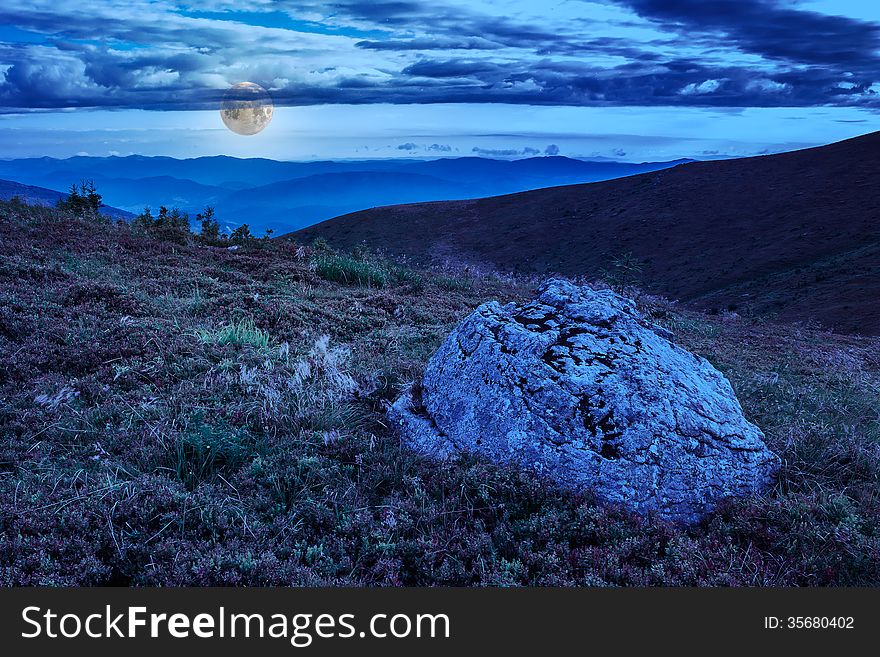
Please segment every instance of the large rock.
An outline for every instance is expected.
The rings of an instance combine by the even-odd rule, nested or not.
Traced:
[[[639,512],[655,511],[664,518],[694,522],[724,497],[756,494],[771,485],[780,461],[764,444],[762,431],[746,420],[728,380],[707,361],[670,342],[671,333],[646,321],[631,301],[608,290],[598,291],[553,279],[542,286],[536,300],[526,305],[487,303],[479,307],[452,332],[427,364],[423,380],[395,402],[388,413],[411,445],[434,456],[445,457],[464,451],[478,452],[498,461],[512,460],[542,472],[567,488],[592,489],[605,501],[625,504]]]

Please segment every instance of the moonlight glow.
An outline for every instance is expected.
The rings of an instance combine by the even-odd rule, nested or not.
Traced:
[[[250,82],[241,82],[231,87],[225,96],[221,106],[221,117],[225,125],[234,132],[243,135],[253,135],[259,133],[270,123],[273,113],[273,103],[267,91],[257,84]]]

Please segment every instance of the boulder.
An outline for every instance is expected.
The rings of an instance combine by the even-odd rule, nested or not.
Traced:
[[[595,290],[552,279],[539,288],[537,299],[524,305],[484,303],[454,329],[428,363],[423,378],[392,405],[388,413],[408,444],[435,457],[449,457],[468,450],[498,461],[513,461],[542,473],[565,488],[591,490],[603,501],[623,504],[640,513],[654,512],[662,518],[694,523],[724,497],[756,495],[771,486],[781,460],[766,447],[761,430],[747,420],[728,380],[707,361],[674,344],[670,332],[647,321],[632,301],[607,290]]]

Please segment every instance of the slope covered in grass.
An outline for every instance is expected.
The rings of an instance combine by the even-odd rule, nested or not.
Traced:
[[[732,501],[699,525],[688,529],[595,504],[589,496],[562,493],[532,474],[474,459],[438,464],[414,455],[386,426],[384,406],[420,369],[451,327],[479,303],[489,299],[514,300],[529,296],[535,281],[413,270],[360,253],[342,254],[283,241],[250,243],[236,250],[154,239],[130,226],[91,223],[48,209],[0,202],[0,580],[3,584],[250,585],[771,585],[880,584],[878,465],[880,461],[880,345],[875,341],[723,316],[705,317],[652,298],[640,302],[687,347],[707,357],[730,377],[748,416],[766,431],[768,444],[786,460],[778,488],[764,499]]]
[[[337,248],[350,248],[364,243],[394,256],[404,256],[424,262],[449,260],[490,265],[500,270],[529,274],[600,275],[612,260],[628,256],[642,268],[642,287],[705,311],[729,308],[788,321],[816,321],[839,332],[880,336],[880,220],[880,198],[874,191],[880,183],[880,136],[879,132],[824,146],[768,156],[691,163],[660,171],[596,183],[555,187],[490,198],[372,208],[319,223],[292,234],[298,240],[321,237]]]

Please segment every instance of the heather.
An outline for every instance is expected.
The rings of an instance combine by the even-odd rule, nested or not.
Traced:
[[[404,447],[385,417],[385,406],[418,374],[449,330],[483,300],[524,300],[538,281],[456,270],[416,270],[362,250],[341,254],[324,245],[241,237],[232,251],[216,236],[200,240],[175,223],[110,224],[70,212],[11,203],[0,203],[0,580],[6,585],[429,585],[478,586],[553,585],[880,585],[880,410],[880,344],[877,339],[837,335],[802,325],[775,323],[762,316],[702,315],[657,298],[643,297],[639,303],[685,347],[706,357],[729,377],[749,419],[759,425],[785,464],[776,490],[762,498],[731,500],[696,526],[686,527],[595,503],[589,493],[564,493],[532,473],[470,457],[438,464]]]

